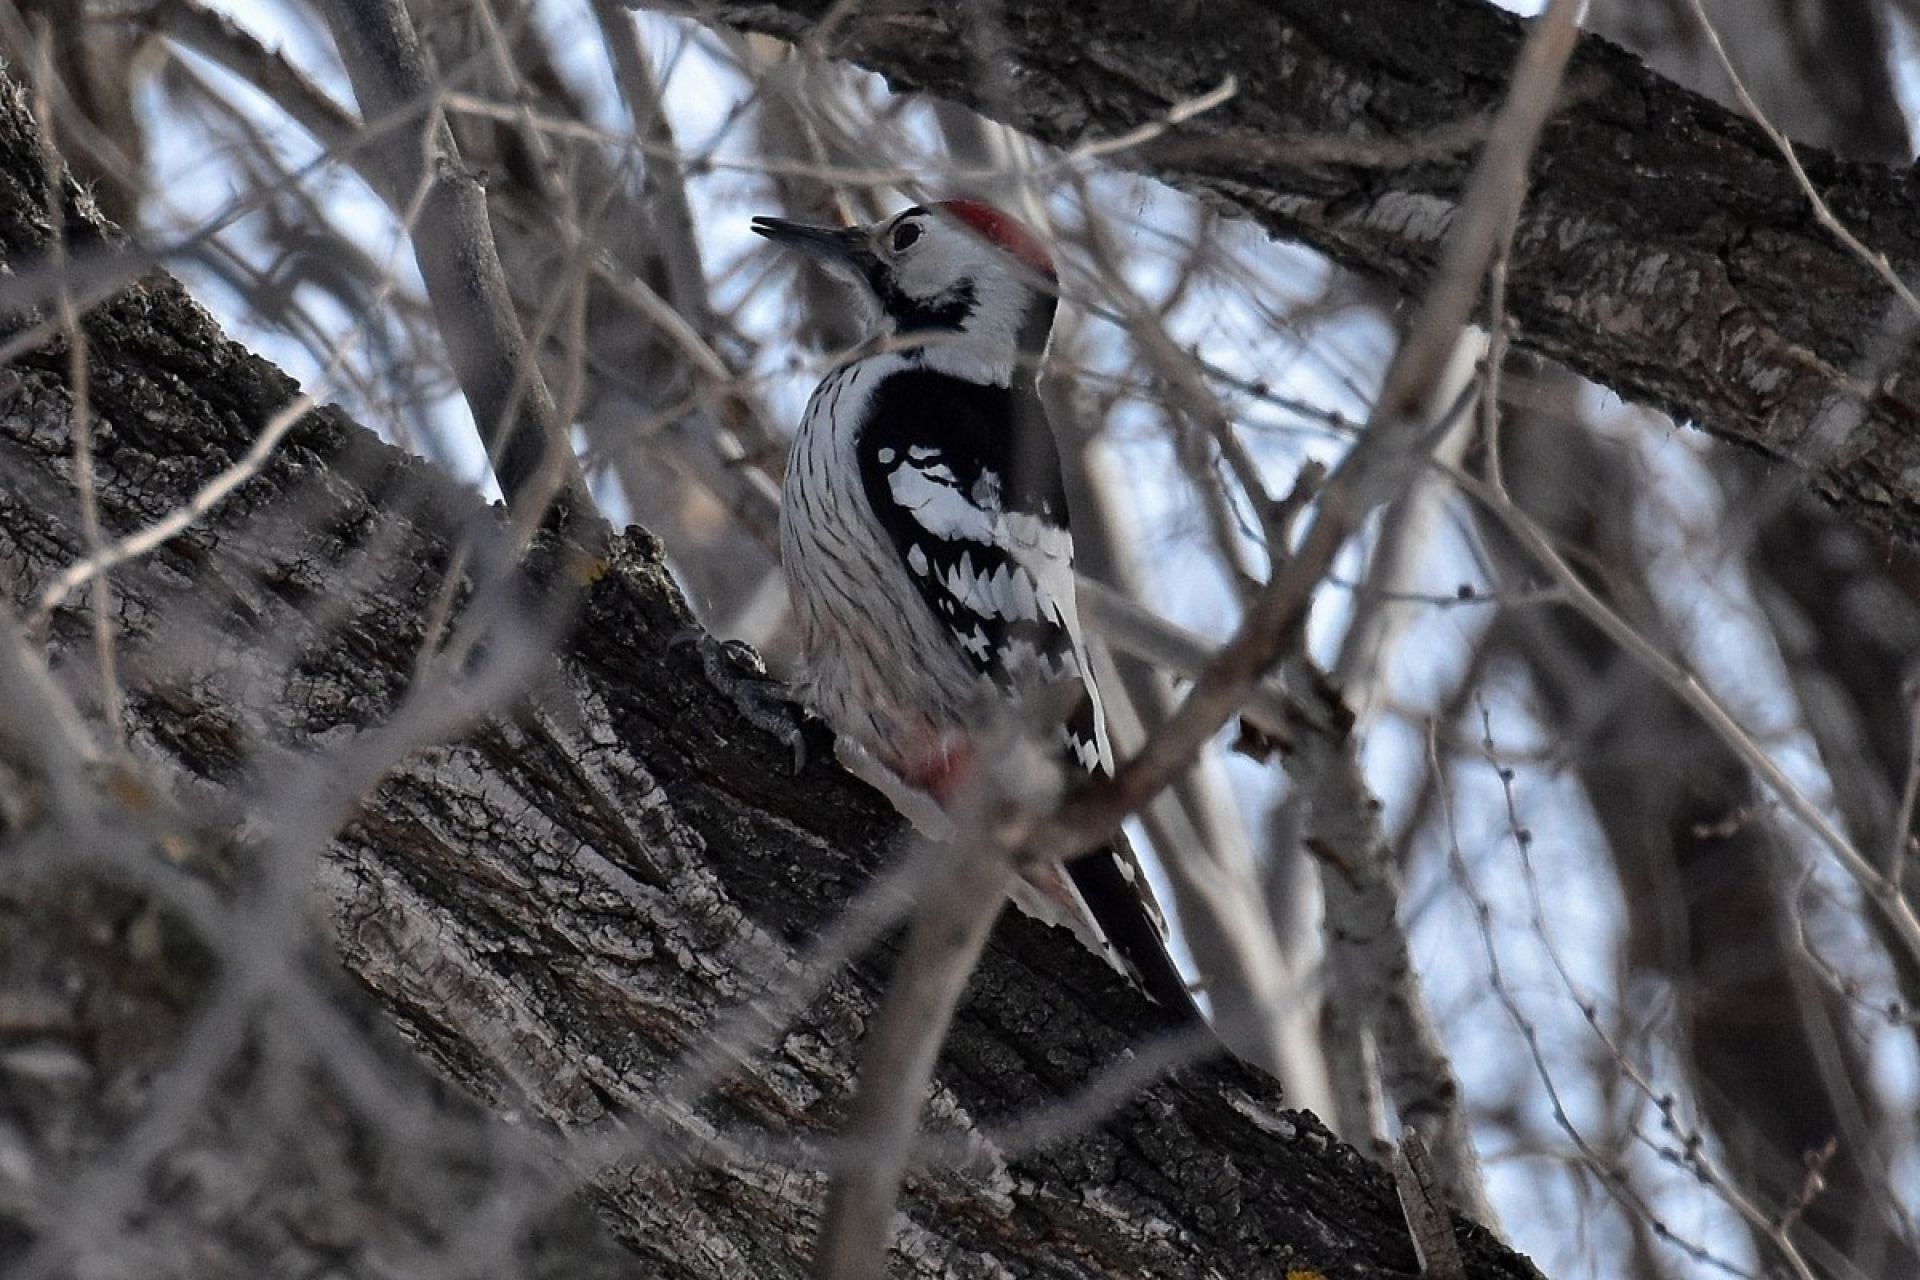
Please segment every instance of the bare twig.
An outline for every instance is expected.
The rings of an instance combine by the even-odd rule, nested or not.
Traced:
[[[16,625],[10,611],[0,610],[0,760],[31,762],[50,801],[55,822],[75,821],[88,808],[91,791],[88,780],[92,768],[104,759],[83,720],[38,653]]]
[[[1525,1045],[1528,1057],[1556,1125],[1577,1151],[1579,1159],[1595,1172],[1600,1187],[1637,1218],[1659,1223],[1652,1207],[1576,1122],[1556,1081],[1537,1027],[1522,1008],[1496,947],[1492,930],[1493,906],[1477,883],[1461,849],[1453,802],[1445,786],[1435,790],[1450,869],[1479,920],[1479,935],[1489,981],[1498,1002]],[[1619,1066],[1638,1091],[1659,1103],[1664,1122],[1674,1123],[1674,1100],[1670,1094],[1657,1094],[1642,1072],[1638,1071],[1600,1025],[1588,1005],[1587,1023],[1614,1053]],[[1676,1127],[1692,1171],[1719,1190],[1725,1178],[1707,1157],[1698,1135],[1685,1133]],[[1436,725],[1428,724],[1427,745],[1428,768],[1436,774],[1442,771]],[[1719,1264],[1719,1258],[1664,1233],[1701,1260]],[[1726,1188],[1736,1212],[1753,1208],[1739,1197],[1738,1189]],[[1800,1280],[1814,1280],[1801,1260],[1795,1271]],[[1738,1275],[1734,1268],[1720,1264],[1719,1269]],[[1797,1253],[1788,1252],[1791,1260],[1798,1260]]]
[[[55,297],[56,316],[68,343],[70,432],[73,443],[74,483],[78,496],[83,541],[88,558],[99,556],[104,543],[95,484],[88,339],[81,324],[67,272],[68,262],[64,189],[69,176],[59,154],[51,98],[55,74],[51,58],[51,37],[43,22],[36,22],[35,79],[35,112],[42,125],[39,136],[50,226],[49,257],[58,282]],[[93,628],[103,716],[115,747],[125,746],[125,721],[114,647],[113,588],[105,572],[94,577],[92,590]]]
[[[436,106],[437,94],[410,17],[398,0],[327,0],[320,6],[339,45],[365,119],[425,116],[417,139],[397,133],[377,141],[371,150],[391,189],[404,190],[424,183],[427,195],[411,242],[458,379],[492,460],[496,478],[512,509],[543,510],[551,497],[562,522],[593,509],[572,460],[568,439],[514,310],[494,241],[484,192],[476,176],[463,168],[451,132]]]
[[[1218,655],[1220,646],[1128,599],[1102,583],[1083,577],[1076,579],[1076,592],[1083,619],[1115,648],[1173,674],[1190,679],[1198,678]],[[1252,688],[1242,714],[1266,735],[1284,742],[1293,738],[1296,721],[1314,714],[1316,709],[1298,704],[1276,680],[1264,679]]]
[[[704,268],[687,193],[682,153],[676,144],[647,51],[639,39],[633,15],[609,0],[592,0],[592,9],[635,135],[645,146],[645,193],[653,227],[662,245],[661,259],[674,312],[698,332],[712,325],[712,314]]]
[[[1396,1189],[1425,1280],[1466,1280],[1467,1273],[1454,1236],[1449,1209],[1440,1192],[1429,1152],[1416,1129],[1406,1128],[1394,1152],[1392,1167]]]
[[[1835,215],[1802,166],[1792,142],[1769,118],[1752,96],[1736,69],[1700,0],[1685,0],[1742,108],[1779,151],[1795,182],[1807,199],[1818,222],[1852,254],[1883,280],[1912,314],[1920,319],[1920,300],[1892,266],[1884,254],[1867,246]]]
[[[831,1184],[813,1273],[823,1280],[861,1280],[882,1274],[884,1255],[892,1233],[893,1205],[912,1150],[917,1121],[949,1021],[1014,880],[1014,856],[1036,809],[1035,783],[1059,775],[1041,762],[1034,747],[1017,738],[981,758],[1005,761],[1032,756],[1024,775],[1003,764],[986,770],[956,820],[959,832],[943,875],[917,907],[906,945],[864,1049],[856,1092],[844,1130],[844,1142],[860,1151],[860,1158],[839,1167]]]
[[[1909,853],[1914,846],[1913,824],[1916,814],[1916,804],[1920,802],[1920,682],[1909,688],[1911,695],[1907,709],[1911,721],[1906,775],[1895,817],[1882,875],[1894,894],[1904,896],[1904,880]]]
[[[1458,1207],[1493,1228],[1497,1218],[1485,1191],[1461,1087],[1438,1029],[1428,1011],[1406,931],[1399,922],[1401,881],[1358,762],[1356,741],[1345,733],[1310,737],[1289,764],[1305,808],[1306,842],[1323,868],[1330,1002],[1342,1018],[1357,1024],[1369,1035],[1385,1095],[1406,1127],[1421,1136],[1438,1164],[1438,1185]]]
[[[331,152],[348,150],[360,131],[360,121],[277,51],[269,48],[225,14],[214,12],[195,0],[157,0],[129,16],[129,20],[179,42],[255,86]]]
[[[1087,142],[1069,152],[1062,160],[1062,167],[1082,164],[1153,143],[1188,121],[1222,106],[1238,93],[1238,84],[1234,77],[1228,75],[1215,88],[1170,106],[1159,119],[1146,122],[1113,138]]]
[[[916,1123],[947,1026],[1011,884],[1011,865],[1005,849],[956,849],[953,870],[917,913],[887,997],[873,1026],[845,1134],[861,1154],[833,1179],[813,1274],[827,1280],[860,1280],[883,1273],[882,1261],[891,1232],[894,1201],[911,1152]]]

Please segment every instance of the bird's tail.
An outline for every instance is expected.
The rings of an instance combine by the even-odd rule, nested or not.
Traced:
[[[1205,1020],[1193,993],[1173,957],[1166,923],[1156,908],[1133,853],[1121,834],[1112,842],[1067,863],[1067,871],[1078,894],[1108,946],[1124,968],[1154,1000],[1183,1023],[1201,1023]]]

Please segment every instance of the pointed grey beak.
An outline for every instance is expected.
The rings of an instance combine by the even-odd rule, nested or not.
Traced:
[[[865,229],[820,227],[767,216],[755,216],[749,226],[752,231],[770,240],[830,263],[851,263],[866,249]]]

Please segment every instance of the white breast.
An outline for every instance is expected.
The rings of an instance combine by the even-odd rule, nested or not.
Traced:
[[[782,492],[782,562],[800,632],[803,670],[797,688],[828,723],[886,761],[914,752],[926,740],[961,729],[981,682],[919,595],[867,499],[856,452],[857,436],[868,402],[882,379],[905,363],[898,353],[881,353],[833,369],[811,397],[792,446]]]

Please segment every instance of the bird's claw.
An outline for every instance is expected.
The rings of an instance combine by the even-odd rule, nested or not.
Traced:
[[[701,628],[689,627],[668,640],[669,649],[693,648],[709,684],[727,697],[740,715],[755,727],[786,744],[792,752],[794,776],[802,772],[807,761],[806,712],[792,696],[786,685],[768,675],[758,652],[750,645],[738,639],[721,640]]]

